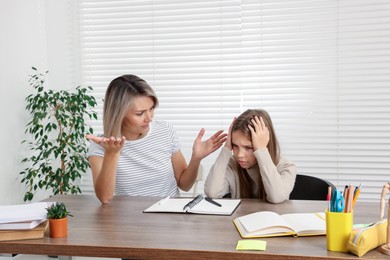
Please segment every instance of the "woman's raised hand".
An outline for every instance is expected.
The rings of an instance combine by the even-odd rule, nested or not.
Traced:
[[[125,142],[125,138],[124,136],[121,138],[109,137],[111,138],[102,137],[94,136],[96,135],[87,134],[85,137],[90,140],[100,145],[104,148],[106,152],[119,152],[122,148]]]
[[[205,132],[205,128],[202,128],[194,142],[193,149],[193,157],[194,157],[200,160],[204,158],[222,146],[226,139],[227,134],[224,134],[222,130],[217,131],[215,134],[205,141],[202,141],[202,138]]]

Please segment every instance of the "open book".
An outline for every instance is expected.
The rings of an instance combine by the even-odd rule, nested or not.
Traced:
[[[213,199],[212,202],[209,201],[200,194],[197,198],[165,198],[161,200],[144,210],[143,212],[148,213],[166,212],[167,213],[193,213],[198,214],[221,215],[231,215],[240,203],[240,199]],[[186,206],[192,203],[193,204],[187,207]]]
[[[326,235],[326,230],[325,213],[293,213],[280,215],[274,212],[268,211],[262,211],[243,216],[235,219],[233,221],[240,234],[244,238],[266,237],[281,236],[305,236]]]

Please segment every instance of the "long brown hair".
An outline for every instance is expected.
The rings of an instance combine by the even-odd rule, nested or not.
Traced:
[[[154,102],[154,106],[158,107],[158,99],[153,90],[146,81],[139,77],[134,75],[123,75],[112,80],[108,87],[105,95],[103,113],[103,117],[104,135],[108,137],[112,136],[117,137],[121,137],[122,135],[121,131],[122,123],[126,114],[133,104],[135,99],[141,96],[151,97]]]
[[[252,139],[251,131],[248,126],[249,124],[253,129],[254,126],[251,120],[252,119],[257,116],[258,118],[262,117],[264,121],[266,127],[268,128],[270,136],[269,137],[270,139],[267,148],[270,154],[272,160],[275,165],[279,164],[280,154],[280,150],[279,145],[274,129],[272,121],[269,115],[265,110],[259,109],[248,109],[239,116],[234,122],[232,128],[232,132],[236,131],[240,131],[246,135],[251,141]],[[253,192],[250,188],[250,184],[249,177],[247,170],[242,168],[237,164],[237,168],[238,172],[240,187],[240,194],[241,198],[253,198],[254,196]],[[265,195],[263,191],[264,191],[262,181],[259,182],[261,186],[259,190],[260,191],[259,198],[263,199]]]

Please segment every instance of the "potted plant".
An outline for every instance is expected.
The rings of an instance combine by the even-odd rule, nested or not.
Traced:
[[[74,216],[68,212],[64,203],[57,202],[52,204],[47,208],[46,207],[47,215],[48,220],[49,218],[49,223],[50,237],[53,238],[59,238],[66,237],[67,235],[67,222],[68,216]]]
[[[22,163],[26,163],[29,166],[21,172],[22,177],[21,182],[26,185],[27,190],[24,196],[24,201],[31,201],[38,189],[51,190],[54,194],[77,194],[81,192],[77,182],[86,171],[89,165],[86,155],[88,149],[88,145],[85,138],[85,134],[89,133],[93,133],[93,129],[87,124],[86,120],[97,119],[97,113],[91,110],[97,105],[95,98],[87,93],[93,90],[92,87],[77,87],[74,91],[62,90],[45,90],[45,74],[40,73],[33,67],[34,74],[30,76],[29,84],[35,92],[26,97],[26,110],[30,112],[31,119],[27,122],[25,132],[28,138],[22,142],[27,145],[30,152],[28,156],[22,159]]]

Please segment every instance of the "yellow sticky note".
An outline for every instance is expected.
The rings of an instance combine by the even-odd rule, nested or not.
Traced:
[[[239,240],[236,247],[236,250],[258,250],[262,251],[266,250],[266,241],[260,240]]]

